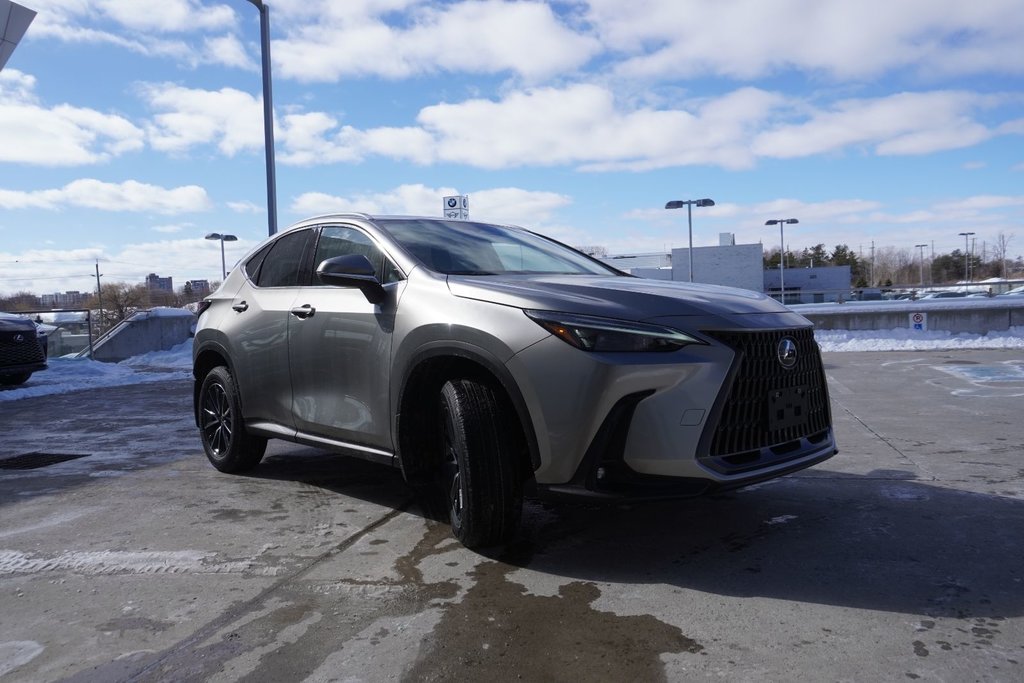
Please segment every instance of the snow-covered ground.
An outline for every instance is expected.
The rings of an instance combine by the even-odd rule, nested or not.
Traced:
[[[47,370],[34,374],[26,384],[19,387],[0,390],[0,402],[68,392],[83,389],[117,386],[172,379],[187,379],[191,377],[192,341],[189,340],[169,350],[149,353],[114,364],[82,359],[51,358]],[[927,350],[1024,348],[1024,327],[1016,327],[1004,332],[992,332],[986,335],[954,334],[938,331],[915,332],[907,329],[885,331],[816,331],[815,336],[824,352],[885,351],[920,351]]]
[[[128,359],[120,363],[106,363],[88,359],[62,358],[49,358],[47,370],[33,374],[27,383],[18,387],[0,389],[0,402],[70,392],[75,390],[117,386],[178,378],[185,379],[191,377],[192,350],[192,340],[190,339],[169,350],[149,353]]]

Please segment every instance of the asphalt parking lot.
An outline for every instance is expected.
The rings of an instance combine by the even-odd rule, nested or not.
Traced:
[[[82,456],[34,469],[0,469],[0,677],[5,681],[116,681],[639,680],[823,681],[859,680],[1017,681],[1024,679],[1024,434],[1024,362],[1017,350],[825,354],[840,454],[811,470],[743,490],[703,499],[635,506],[527,505],[522,540],[491,556],[466,551],[451,538],[447,526],[424,517],[396,471],[299,446],[273,442],[261,467],[249,477],[218,474],[205,460],[190,417],[191,383],[179,380],[0,403],[0,466],[21,455]]]

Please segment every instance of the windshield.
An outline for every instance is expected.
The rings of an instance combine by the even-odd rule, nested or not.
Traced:
[[[383,228],[404,248],[431,270],[441,273],[455,275],[531,274],[584,274],[617,275],[621,273],[567,247],[523,230],[482,223],[425,219],[378,219],[377,223]]]

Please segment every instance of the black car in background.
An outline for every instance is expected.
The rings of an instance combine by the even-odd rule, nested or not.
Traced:
[[[5,313],[0,313],[0,385],[7,386],[20,385],[27,381],[34,372],[47,369],[47,348],[46,337],[38,333],[35,323],[29,319]]]

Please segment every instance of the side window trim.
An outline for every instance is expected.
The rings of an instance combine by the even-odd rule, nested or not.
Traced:
[[[363,236],[378,250],[383,260],[379,263],[373,264],[377,273],[382,285],[386,285],[406,279],[407,275],[392,257],[388,253],[374,236],[357,225],[346,223],[331,223],[316,226],[317,231],[315,239],[309,251],[310,260],[314,261],[319,248],[324,228],[345,228],[353,231]],[[310,266],[310,285],[315,286],[328,287],[315,280],[313,275],[318,264],[314,262]],[[380,278],[389,270],[397,274],[397,278],[388,280]]]
[[[262,289],[284,288],[302,286],[309,283],[312,273],[310,265],[312,258],[311,246],[315,243],[315,233],[316,227],[308,227],[294,231],[290,231],[278,237],[265,247],[266,253],[262,255],[261,262],[256,272],[255,279],[251,280],[253,286]],[[275,246],[279,245],[281,240],[302,234],[304,239],[301,252],[298,259],[297,280],[294,284],[274,285],[265,285],[260,282],[264,274],[263,270],[267,257],[271,255]]]

